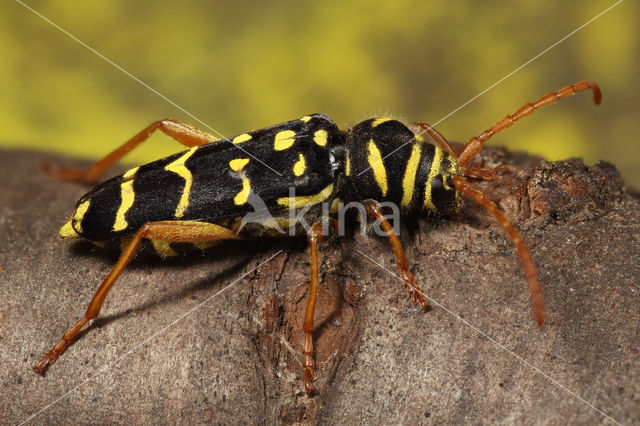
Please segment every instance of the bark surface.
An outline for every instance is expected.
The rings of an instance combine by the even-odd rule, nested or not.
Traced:
[[[308,250],[305,239],[227,244],[183,258],[161,260],[143,252],[132,262],[108,296],[99,319],[52,365],[44,379],[30,369],[84,312],[91,297],[118,257],[85,243],[69,243],[56,236],[86,186],[53,180],[40,170],[40,163],[53,157],[35,153],[3,152],[0,156],[0,283],[0,350],[4,367],[0,371],[0,410],[4,422],[19,423],[37,413],[34,421],[81,423],[360,423],[514,423],[523,424],[594,423],[611,419],[628,425],[640,421],[640,199],[626,187],[614,166],[602,162],[587,168],[580,159],[552,163],[498,149],[485,149],[481,165],[509,164],[513,170],[493,181],[477,183],[518,227],[533,255],[543,288],[547,323],[540,329],[534,325],[525,277],[514,250],[502,229],[482,208],[467,201],[457,216],[435,220],[420,220],[403,227],[401,238],[417,282],[434,305],[425,313],[411,305],[397,278],[394,257],[386,240],[361,234],[329,240],[320,246],[321,274],[314,331],[319,396],[303,395],[302,330],[309,278]],[[54,162],[68,166],[73,160],[58,158]]]

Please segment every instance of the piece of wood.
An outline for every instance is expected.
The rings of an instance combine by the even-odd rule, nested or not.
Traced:
[[[395,258],[386,239],[359,235],[324,242],[320,246],[320,277],[314,335],[318,396],[310,398],[303,393],[302,332],[310,270],[305,239],[244,244],[235,242],[181,259],[162,260],[143,253],[131,262],[106,300],[99,320],[75,341],[42,378],[30,369],[71,323],[81,317],[93,293],[118,258],[91,245],[60,240],[56,235],[87,186],[50,179],[39,167],[45,159],[72,166],[73,161],[35,153],[3,151],[0,155],[0,283],[0,351],[2,357],[0,405],[3,421],[17,424],[40,410],[36,422],[297,423],[597,423],[606,419],[588,402],[623,424],[640,422],[640,302],[640,199],[626,188],[614,167],[603,162],[586,168],[580,160],[552,163],[488,148],[481,154],[484,168],[503,162],[518,166],[497,180],[478,184],[512,220],[530,247],[543,287],[546,321],[540,330],[533,321],[525,278],[514,249],[496,222],[468,201],[458,216],[404,226],[400,237],[416,280],[434,307],[426,313],[411,305],[399,282],[358,251],[396,273]]]

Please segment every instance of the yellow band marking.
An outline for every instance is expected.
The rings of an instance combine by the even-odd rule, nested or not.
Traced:
[[[137,172],[139,168],[140,167],[134,167],[123,174],[123,179],[125,180],[130,178],[134,176]]]
[[[388,189],[386,170],[383,162],[381,154],[373,139],[371,139],[368,146],[368,161],[373,171],[375,179],[382,192],[382,196],[386,196]]]
[[[446,173],[448,177],[452,177],[457,176],[461,174],[460,168],[458,164],[454,159],[450,157],[449,160],[447,169]],[[449,185],[449,179],[443,178],[443,185],[446,190],[451,190],[456,189]],[[459,195],[456,191],[456,196]]]
[[[72,223],[73,227],[78,233],[82,233],[82,221],[90,205],[90,199],[79,204],[74,215],[72,219]]]
[[[182,177],[185,181],[185,185],[181,195],[181,197],[175,211],[174,216],[176,218],[181,218],[189,205],[189,201],[190,193],[193,182],[193,178],[191,172],[185,165],[186,160],[195,153],[198,147],[193,147],[176,160],[165,167],[165,170],[173,172]]]
[[[127,180],[121,184],[121,203],[116,214],[115,222],[112,229],[114,232],[123,230],[127,228],[128,224],[125,218],[126,212],[130,209],[134,202],[135,196],[133,188],[134,180]]]
[[[436,176],[440,173],[442,156],[443,152],[440,148],[434,147],[434,156],[429,174],[425,185],[424,202],[424,206],[428,209],[433,210],[437,210],[432,200],[432,183]]]
[[[121,203],[116,214],[115,222],[112,229],[114,232],[123,230],[128,227],[128,223],[125,218],[126,213],[134,203],[135,195],[133,188],[134,181],[132,178],[136,173],[140,167],[136,167],[129,170],[122,175],[124,180],[121,185]]]
[[[248,198],[251,188],[249,179],[245,176],[242,176],[242,183],[243,187],[241,191],[234,197],[234,203],[237,205],[242,205],[246,203],[248,199]]]
[[[301,208],[305,206],[310,205],[317,204],[325,200],[332,194],[333,190],[333,184],[330,184],[325,188],[318,193],[318,194],[306,196],[288,197],[283,197],[276,200],[279,205],[291,208]]]
[[[286,233],[286,230],[290,228],[294,227],[300,222],[295,218],[288,219],[290,218],[274,217],[276,218],[268,218],[260,223],[263,227],[270,230],[270,235],[276,235]]]
[[[252,139],[252,136],[246,133],[234,137],[234,138],[231,143],[237,144],[242,143],[248,141]]]
[[[393,119],[386,117],[382,118],[375,119],[372,123],[371,127],[376,127],[381,124],[388,121],[390,121]]]
[[[294,144],[295,140],[295,132],[291,130],[284,130],[279,132],[275,135],[274,142],[274,149],[278,151],[284,150],[290,148]]]
[[[239,158],[237,159],[231,160],[229,163],[230,168],[234,171],[239,172],[243,170],[245,166],[249,163],[250,159],[248,158]]]
[[[310,121],[312,117],[310,116],[304,116],[299,119],[305,123],[309,122]]]
[[[326,146],[328,134],[326,130],[319,130],[314,133],[314,140],[317,145],[322,146]]]
[[[349,156],[347,156],[346,161],[345,172],[346,176],[350,176],[351,174],[351,161]]]
[[[420,135],[418,134],[414,134],[414,139],[419,142],[424,142],[424,138]]]
[[[179,255],[172,248],[170,242],[161,240],[152,239],[151,242],[155,251],[162,257],[170,257]]]
[[[77,232],[73,229],[72,223],[73,219],[71,219],[65,223],[61,228],[59,232],[59,236],[62,238],[74,238],[78,236]]]
[[[293,172],[295,176],[299,176],[303,175],[306,168],[306,164],[305,159],[302,153],[300,153],[299,156],[299,160],[294,164],[293,168]]]
[[[402,183],[403,195],[401,202],[401,206],[405,206],[409,205],[413,197],[416,175],[420,159],[421,147],[419,144],[413,144],[411,154],[406,167]]]

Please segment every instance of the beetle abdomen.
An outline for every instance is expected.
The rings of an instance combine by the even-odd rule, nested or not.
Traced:
[[[265,214],[276,217],[281,216],[290,209],[320,203],[332,197],[334,192],[330,139],[342,134],[328,117],[321,115],[311,115],[233,138],[196,147],[130,170],[123,174],[99,185],[80,199],[73,217],[60,231],[62,237],[80,237],[94,241],[106,241],[126,238],[133,235],[144,223],[171,220],[189,220],[215,223],[244,216],[262,206],[269,206]],[[265,172],[265,164],[280,174]],[[258,207],[252,200],[251,195],[258,196]],[[290,188],[296,189],[292,195]]]

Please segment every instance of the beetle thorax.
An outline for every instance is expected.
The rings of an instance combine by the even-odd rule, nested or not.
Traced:
[[[456,159],[436,146],[426,142],[421,136],[415,134],[401,122],[386,118],[367,120],[358,124],[347,132],[346,142],[347,152],[345,160],[345,181],[341,195],[344,201],[362,201],[368,199],[396,204],[404,212],[417,212],[426,210],[435,213],[449,213],[457,207],[459,198],[455,189],[450,183],[450,177],[462,175]]]

